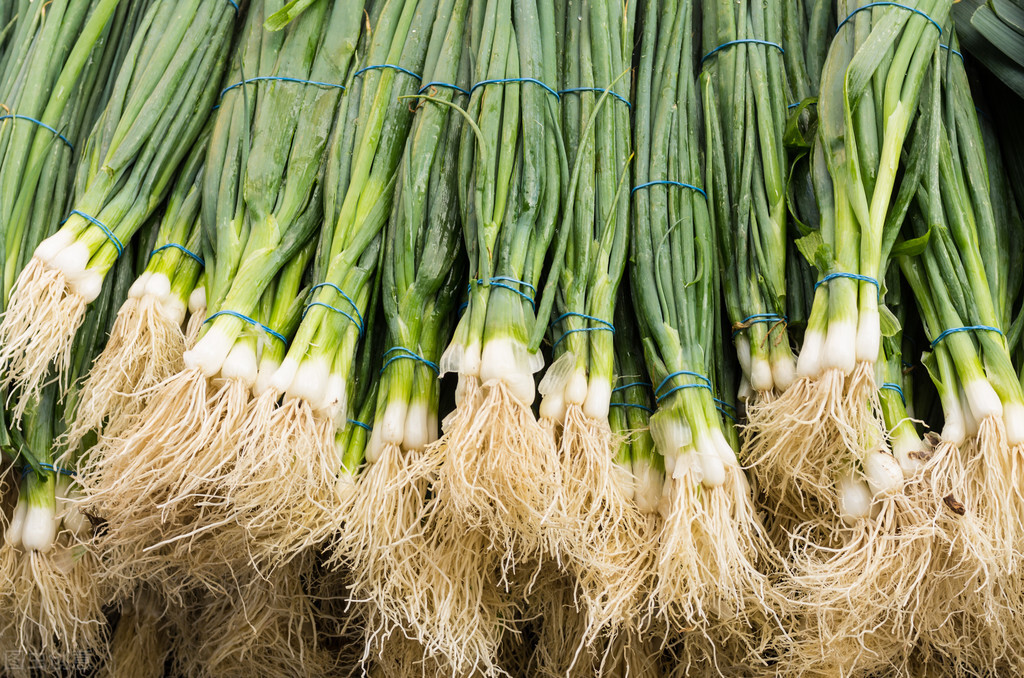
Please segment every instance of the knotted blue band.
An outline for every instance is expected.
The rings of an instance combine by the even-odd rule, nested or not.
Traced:
[[[211,315],[203,321],[204,325],[219,316],[224,315],[237,318],[252,326],[257,330],[268,334],[282,342],[282,344],[287,345],[287,338],[281,334],[257,321],[245,315],[235,311],[227,310],[222,310]]]
[[[310,80],[284,76],[256,76],[258,77],[249,78],[233,84],[223,89],[220,93],[219,98],[223,98],[226,93],[234,89],[239,88],[252,83],[267,81],[275,81],[311,85],[326,88],[335,88],[345,90],[345,86],[340,84]]]
[[[713,400],[716,404],[716,409],[722,414],[731,420],[735,423],[738,423],[735,413],[736,413],[736,408],[732,405],[718,398],[713,398]],[[733,411],[731,414],[729,410]]]
[[[303,318],[312,306],[321,306],[337,313],[349,319],[357,327],[360,336],[363,336],[365,328],[363,318],[355,301],[338,286],[329,282],[324,282],[313,286],[310,290],[310,294],[314,293],[317,289],[325,287],[331,288],[339,294],[345,301],[349,303],[356,317],[354,317],[348,313],[327,303],[319,301],[313,301],[307,304],[303,311]]]
[[[752,325],[762,323],[779,323],[788,324],[788,317],[772,313],[762,313],[749,316],[739,323],[733,326],[738,328],[733,331],[732,336],[734,337],[741,332],[747,329]]]
[[[440,81],[431,81],[422,85],[416,94],[421,94],[428,89],[432,87],[440,87],[452,89],[468,96],[470,95],[470,91],[454,84]]]
[[[888,390],[893,391],[898,394],[905,408],[907,403],[904,393],[902,389],[898,384],[890,382],[884,382],[879,388],[879,390]]]
[[[479,88],[487,85],[498,84],[523,83],[530,83],[535,84],[543,88],[548,92],[556,97],[560,101],[560,96],[558,92],[540,80],[533,78],[506,78],[504,79],[492,79],[480,81],[474,84],[470,90],[470,94]]]
[[[615,329],[612,323],[590,315],[573,312],[568,312],[563,314],[550,323],[551,327],[570,317],[578,317],[598,324],[599,326],[571,329],[562,334],[553,344],[552,351],[568,336],[573,333],[580,332],[609,331],[614,335]]]
[[[956,50],[951,48],[949,45],[940,43],[939,47],[948,51],[952,54],[960,58],[961,61],[966,65],[965,58],[964,60],[964,55],[960,52]]]
[[[205,266],[205,262],[200,256],[181,245],[176,243],[169,243],[156,248],[150,254],[150,258],[160,252],[169,249],[176,249],[182,252],[195,261],[201,266]]]
[[[18,120],[23,120],[31,122],[49,131],[56,136],[68,146],[73,152],[74,146],[65,136],[49,125],[37,119],[28,116],[16,114],[6,114],[1,116],[0,117],[0,121],[9,119]]]
[[[534,298],[515,288],[505,283],[509,283],[524,286],[531,290],[536,295],[536,288],[529,283],[505,276],[496,276],[485,281],[484,279],[479,279],[472,281],[479,285],[502,288],[514,292],[531,304],[535,310],[535,302]],[[467,286],[471,292],[473,282]]]
[[[349,418],[347,422],[365,430],[372,433],[372,427],[367,424],[360,421]]]
[[[358,77],[366,72],[371,70],[390,69],[406,74],[418,80],[422,80],[421,76],[401,66],[390,64],[378,64],[364,67],[358,70],[353,74],[353,78]]]
[[[101,230],[107,238],[114,246],[117,252],[118,257],[122,256],[124,249],[124,245],[117,237],[110,228],[95,218],[76,209],[72,209],[70,214],[76,214],[90,222]]]
[[[780,44],[771,41],[749,38],[747,39],[741,39],[725,42],[716,47],[702,57],[701,64],[721,50],[728,47],[740,44],[758,44],[773,47],[780,51],[783,55],[786,52]]]
[[[711,382],[709,378],[696,372],[683,370],[674,372],[665,377],[655,390],[655,396],[658,403],[662,402],[670,395],[677,391],[689,388],[704,388],[712,392]],[[670,380],[679,376],[689,376],[698,380],[698,382],[687,384],[677,385],[666,392],[662,394],[661,390]]]
[[[76,472],[72,470],[61,468],[45,462],[39,463],[40,468],[55,475],[63,475],[67,477],[74,478],[76,477]],[[22,472],[22,476],[23,478],[36,470],[31,465],[26,464]]]
[[[648,188],[652,186],[663,185],[680,187],[692,190],[700,193],[707,201],[707,195],[704,190],[694,185],[686,183],[666,180],[658,180],[654,181],[651,181],[635,186],[631,189],[631,195],[641,189]]]
[[[387,359],[380,371],[382,375],[389,365],[398,360],[409,359],[420,363],[431,369],[435,374],[439,374],[439,366],[435,363],[426,359],[407,348],[402,346],[395,346],[384,352],[383,356]],[[389,358],[386,357],[391,353],[395,353]]]
[[[944,339],[950,335],[960,332],[977,331],[988,331],[997,333],[1002,336],[1003,332],[999,329],[995,327],[984,325],[970,325],[972,326],[967,326],[948,329],[939,334],[930,344],[930,348],[933,349]]]
[[[612,392],[614,393],[633,387],[646,387],[650,388],[651,384],[647,382],[632,382],[624,385],[613,388]]]
[[[842,278],[851,279],[872,284],[880,291],[880,285],[878,280],[871,277],[853,273],[839,272],[826,275],[825,277],[815,283],[814,288],[816,290],[820,286],[831,281],[832,280]]]
[[[940,37],[942,33],[942,28],[934,19],[924,12],[916,8],[896,2],[883,1],[869,3],[852,11],[836,28],[836,33],[858,13],[874,7],[887,6],[903,9],[918,15],[929,21],[938,30]]]
[[[621,95],[610,89],[590,87],[577,87],[560,90],[556,93],[560,96],[564,94],[575,93],[590,92],[602,94],[606,92],[611,96],[622,102],[630,108],[632,107],[631,102]]]

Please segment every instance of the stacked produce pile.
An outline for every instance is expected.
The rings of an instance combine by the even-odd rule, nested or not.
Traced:
[[[0,4],[0,671],[3,675],[218,676],[793,676],[1016,675],[1024,672],[1024,139],[1019,121],[1024,109],[1024,8],[1014,0],[627,0],[9,0]]]

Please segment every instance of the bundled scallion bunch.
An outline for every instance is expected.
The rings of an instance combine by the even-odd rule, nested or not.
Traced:
[[[786,390],[795,381],[795,364],[786,327],[787,239],[787,170],[784,144],[788,83],[781,44],[783,32],[782,3],[704,1],[702,80],[709,133],[708,194],[719,240],[718,254],[726,304],[744,380],[739,391],[745,395],[751,389],[762,399]]]
[[[81,145],[71,209],[61,229],[37,245],[30,261],[20,270],[0,327],[0,361],[4,386],[17,390],[14,414],[19,416],[40,393],[54,365],[58,379],[66,384],[74,336],[83,321],[87,305],[99,297],[105,277],[132,238],[168,194],[180,163],[190,153],[209,115],[228,54],[238,9],[229,2],[188,1],[157,1],[149,7],[140,22],[104,106],[87,140]],[[49,116],[44,110],[42,117],[60,125],[58,115]],[[41,147],[54,141],[36,135]],[[76,58],[84,63],[90,45]],[[62,107],[61,97],[46,105]],[[98,5],[112,6],[112,0]]]
[[[766,555],[766,544],[744,472],[725,433],[716,407],[713,381],[718,300],[716,237],[701,179],[700,104],[692,55],[693,2],[646,4],[637,87],[635,135],[637,151],[633,205],[635,230],[632,247],[631,283],[647,366],[652,379],[657,409],[650,419],[650,431],[666,468],[655,596],[665,619],[719,634],[723,641],[743,634],[752,619],[764,617],[769,596],[766,576],[756,567]]]

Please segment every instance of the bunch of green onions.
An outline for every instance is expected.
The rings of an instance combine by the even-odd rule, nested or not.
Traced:
[[[469,303],[439,364],[441,374],[457,372],[456,410],[445,423],[443,436],[423,459],[422,474],[430,478],[436,497],[430,515],[446,514],[464,529],[475,529],[492,541],[507,567],[552,550],[555,537],[547,530],[555,513],[560,482],[557,454],[550,436],[539,425],[531,408],[535,393],[534,375],[545,362],[539,349],[552,307],[560,259],[556,255],[542,300],[538,295],[549,247],[555,235],[566,174],[559,130],[554,9],[550,3],[527,0],[492,0],[474,5],[470,37],[476,62],[459,152],[459,197],[465,246],[469,257]],[[465,538],[453,533],[447,539]]]
[[[198,221],[203,166],[207,135],[203,135],[183,167],[167,200],[156,239],[144,271],[133,283],[119,311],[106,346],[97,358],[80,389],[74,419],[68,433],[68,447],[74,450],[89,432],[104,432],[107,436],[127,428],[145,405],[150,390],[181,369],[186,342],[185,324],[190,302],[203,270],[203,260],[200,254],[200,227]]]
[[[239,11],[231,3],[190,0],[183,2],[158,1],[149,8],[138,27],[102,112],[80,151],[72,209],[60,230],[40,243],[18,277],[0,328],[0,363],[4,370],[4,386],[19,389],[14,413],[19,416],[40,391],[53,364],[61,381],[67,378],[74,335],[83,320],[86,307],[100,295],[104,277],[123,252],[125,245],[156,209],[169,190],[180,164],[198,138],[212,107]],[[53,142],[37,136],[42,145]]]
[[[709,120],[708,196],[720,241],[718,250],[727,309],[745,382],[759,395],[785,391],[795,380],[795,364],[786,327],[787,183],[786,152],[783,144],[788,86],[782,45],[782,2],[738,3],[709,0],[704,1],[702,85],[706,97],[713,98],[717,118]]]
[[[419,517],[426,500],[422,483],[409,482],[408,465],[438,436],[440,388],[437,363],[452,331],[460,284],[466,274],[462,265],[456,177],[460,131],[464,119],[456,108],[466,96],[459,84],[468,80],[469,56],[464,39],[469,1],[440,2],[421,70],[426,84],[419,87],[424,96],[412,120],[400,164],[395,168],[393,209],[381,235],[383,250],[378,274],[385,332],[382,337],[364,340],[362,352],[374,355],[375,372],[361,377],[375,382],[370,400],[349,402],[352,412],[346,430],[365,441],[365,465],[360,469],[363,458],[343,457],[338,482],[350,486],[344,506],[345,521],[335,545],[335,556],[351,570],[353,595],[373,603],[377,610],[369,637],[399,624],[438,654],[453,657],[452,664],[460,665],[459,653],[470,650],[451,640],[443,603],[434,599],[440,587],[427,580],[443,566],[439,558],[428,564]],[[368,419],[357,410],[372,407]],[[408,103],[414,96],[406,94],[397,103]]]
[[[650,432],[664,461],[666,481],[661,504],[664,520],[660,538],[655,595],[665,618],[707,629],[708,619],[715,616],[727,636],[729,624],[745,626],[749,611],[764,604],[765,580],[755,567],[760,548],[760,531],[744,473],[726,436],[715,404],[712,378],[719,289],[716,271],[715,235],[701,178],[701,155],[698,136],[700,109],[692,59],[693,2],[647,3],[637,84],[635,135],[637,152],[635,180],[642,188],[633,194],[634,224],[631,283],[646,361],[658,407],[650,421]],[[653,496],[643,503],[657,504]],[[717,112],[708,110],[709,121]]]
[[[767,488],[798,487],[798,494],[820,498],[834,509],[836,500],[845,507],[848,522],[869,516],[872,503],[864,482],[887,492],[903,485],[903,473],[890,454],[877,450],[885,432],[873,404],[877,402],[875,366],[880,354],[882,336],[894,333],[895,321],[882,303],[886,263],[915,183],[904,178],[901,198],[893,202],[902,150],[915,114],[922,85],[938,43],[941,24],[948,18],[950,2],[925,0],[904,6],[838,2],[837,16],[842,17],[823,69],[818,107],[818,141],[833,190],[819,190],[821,227],[800,240],[800,248],[820,272],[797,366],[798,383],[777,401],[749,409],[750,453]]]

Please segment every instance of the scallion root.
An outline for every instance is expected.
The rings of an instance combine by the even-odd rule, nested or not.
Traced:
[[[233,471],[223,479],[223,492],[230,500],[230,513],[252,538],[253,553],[257,562],[276,567],[299,554],[305,549],[324,543],[339,525],[341,518],[336,478],[341,467],[334,448],[334,421],[315,413],[305,400],[295,398],[269,411],[266,406],[276,400],[269,391],[249,409],[249,418],[239,429],[244,432],[234,456]]]
[[[60,270],[46,266],[34,256],[18,278],[0,325],[0,370],[4,374],[0,383],[6,390],[18,393],[13,410],[14,417],[19,420],[30,403],[38,399],[51,374],[51,366],[55,366],[57,377],[63,381],[70,369],[73,339],[85,316],[87,301],[70,288],[64,274]]]
[[[182,355],[185,349],[185,337],[181,330],[181,319],[173,317],[159,300],[151,296],[144,296],[139,299],[129,297],[119,311],[105,348],[95,361],[82,387],[74,419],[67,433],[69,449],[77,449],[86,432],[103,430],[109,435],[116,435],[125,429],[148,401],[147,397],[157,385],[183,369]],[[111,419],[110,427],[104,425]]]
[[[0,636],[5,651],[17,652],[28,663],[67,668],[105,649],[107,632],[103,606],[110,593],[98,582],[99,559],[90,541],[81,541],[65,530],[59,533],[55,544],[47,551],[24,550],[5,542],[0,548]]]
[[[502,555],[503,567],[507,570],[532,558],[556,554],[558,539],[556,514],[561,477],[558,454],[550,435],[538,423],[529,406],[517,398],[503,382],[496,380],[483,386],[483,399],[475,398],[476,387],[468,387],[454,413],[446,419],[443,437],[430,446],[417,465],[416,475],[429,477],[438,499],[433,508],[459,516],[469,529],[478,529],[491,536],[491,547]]]

